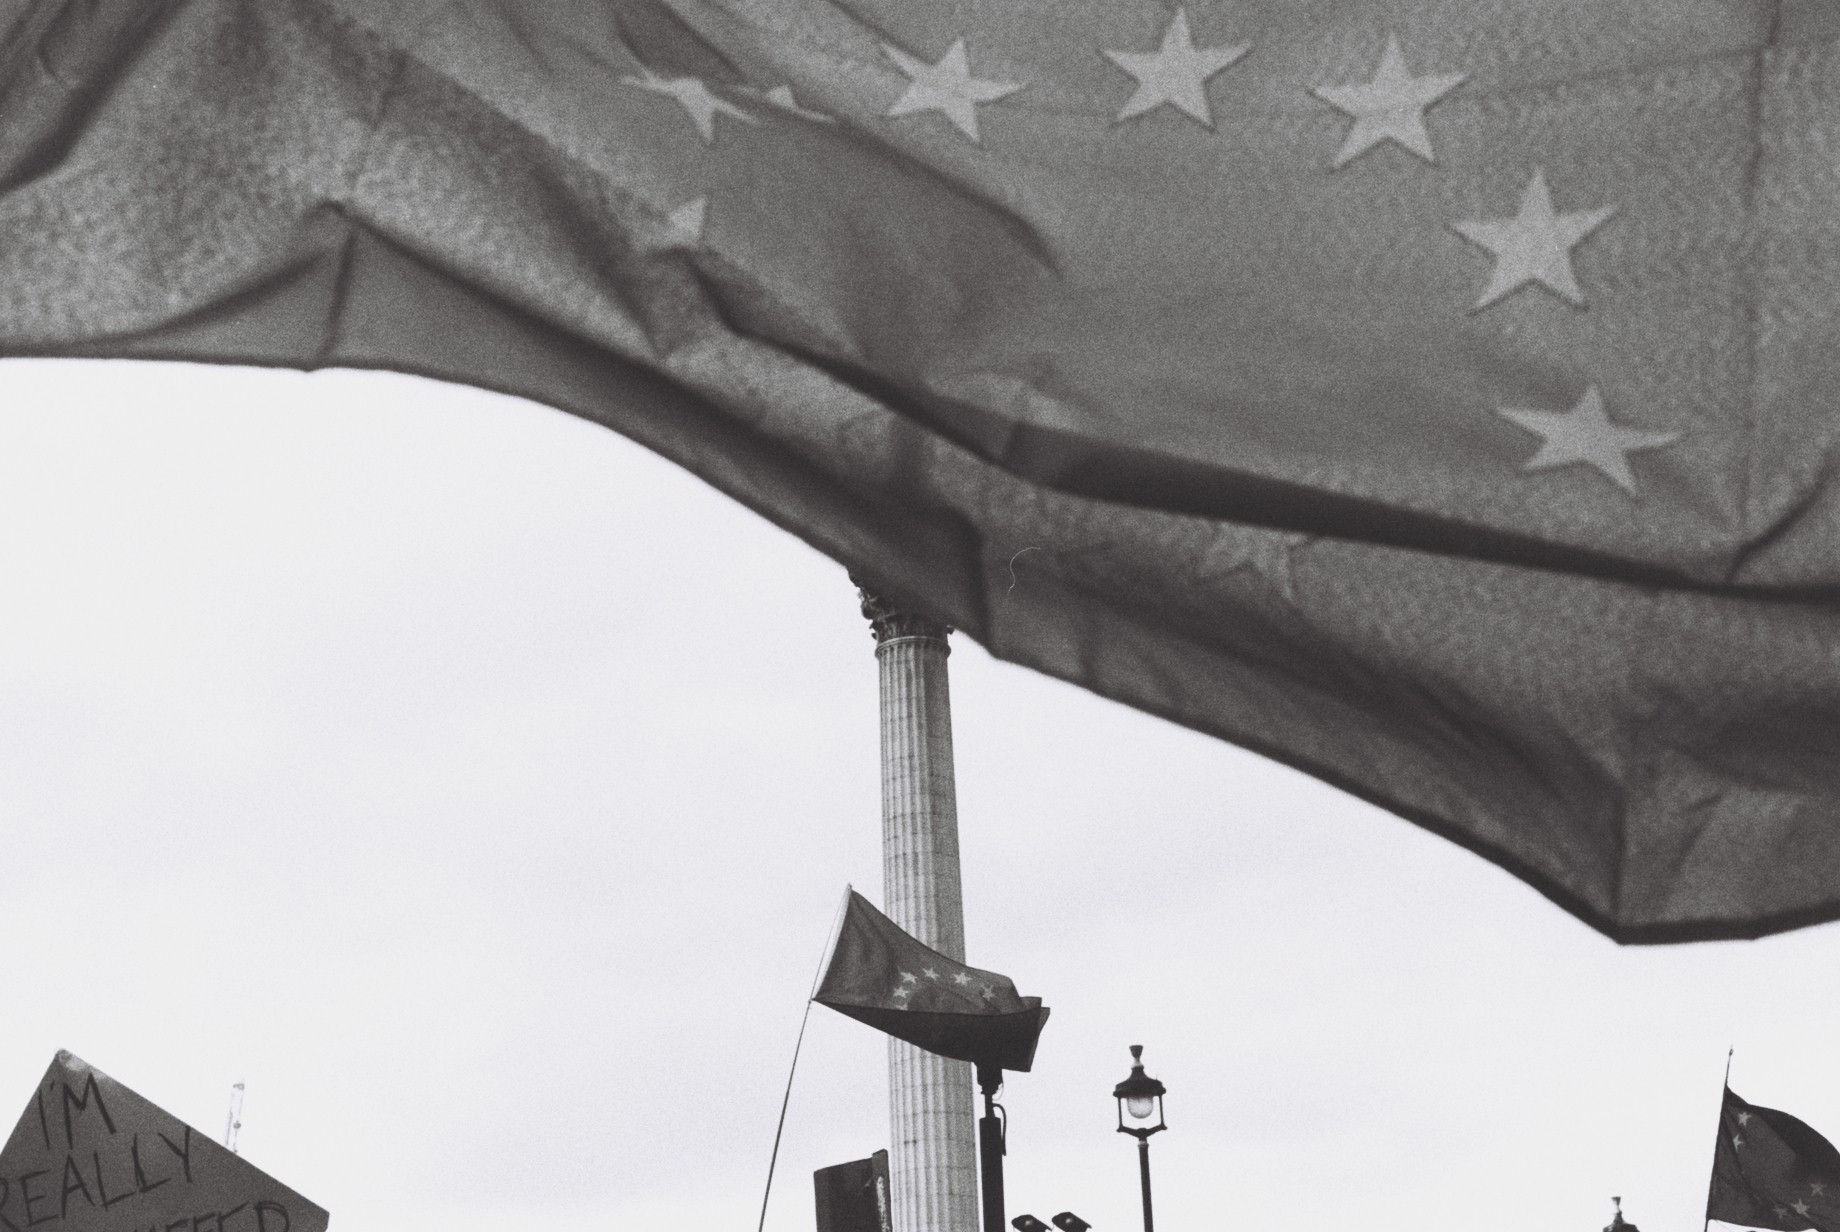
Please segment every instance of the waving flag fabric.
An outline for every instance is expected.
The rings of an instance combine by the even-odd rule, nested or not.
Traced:
[[[1840,914],[1840,414],[1840,8],[1818,0],[1208,0],[160,0],[7,0],[0,11],[0,347],[9,352],[395,368],[512,391],[596,420],[648,445],[998,654],[1290,762],[1475,849],[1613,937],[1636,941],[1755,935]]]
[[[918,941],[851,889],[837,937],[813,1000],[905,1041],[946,1057],[1013,1071],[1028,1072],[1049,1011],[1038,997],[1022,997],[1010,978],[960,963]]]
[[[1804,1229],[1826,1232],[1840,1231],[1840,1152],[1814,1129],[1785,1112],[1748,1104],[1728,1089],[1724,1093],[1708,1198],[1707,1219],[1754,1228],[1799,1232]]]

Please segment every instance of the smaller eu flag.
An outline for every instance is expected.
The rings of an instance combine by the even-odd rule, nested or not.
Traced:
[[[1748,1104],[1727,1088],[1724,1095],[1708,1197],[1707,1219],[1784,1232],[1814,1229],[1818,1232],[1840,1232],[1840,1151],[1804,1122],[1782,1111]]]
[[[1037,997],[1021,997],[1009,977],[968,966],[922,944],[851,889],[838,937],[813,1000],[938,1055],[1019,1072],[1030,1070],[1039,1034],[1049,1012]]]

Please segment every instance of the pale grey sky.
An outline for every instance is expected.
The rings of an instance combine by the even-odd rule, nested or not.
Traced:
[[[66,1048],[216,1137],[234,1080],[248,1083],[242,1153],[332,1212],[335,1232],[753,1228],[803,998],[846,881],[880,902],[874,647],[842,569],[639,447],[557,411],[399,375],[10,360],[0,365],[0,928],[7,945],[0,1037],[0,1114],[10,1121],[57,1048]],[[1033,1072],[1010,1079],[1010,1213],[1075,1210],[1104,1232],[1140,1227],[1133,1142],[1115,1133],[1110,1087],[1127,1073],[1131,1042],[1168,1087],[1169,1130],[1152,1144],[1159,1226],[1168,1230],[1297,1226],[1556,1232],[1602,1228],[1615,1192],[1644,1232],[1700,1227],[1725,1049],[1735,1044],[1734,1089],[1840,1137],[1840,1069],[1832,1061],[1840,933],[1832,925],[1758,943],[1620,950],[1478,857],[1270,762],[990,658],[961,634],[951,661],[970,958],[1054,1007]],[[882,1036],[815,1008],[791,1102],[768,1229],[811,1232],[811,1171],[887,1145]]]

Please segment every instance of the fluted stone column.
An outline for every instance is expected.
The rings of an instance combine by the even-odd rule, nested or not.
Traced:
[[[876,637],[880,682],[884,907],[890,918],[931,947],[963,963],[965,952],[947,666],[949,627],[898,609],[864,590],[861,604]],[[977,1232],[980,1212],[972,1067],[890,1038],[890,1170],[895,1232]]]

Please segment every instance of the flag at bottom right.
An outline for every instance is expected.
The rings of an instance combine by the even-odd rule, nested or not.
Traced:
[[[1748,1104],[1726,1087],[1724,1094],[1708,1196],[1706,1219],[1784,1232],[1814,1229],[1818,1232],[1840,1232],[1840,1151],[1803,1121],[1778,1110]]]

